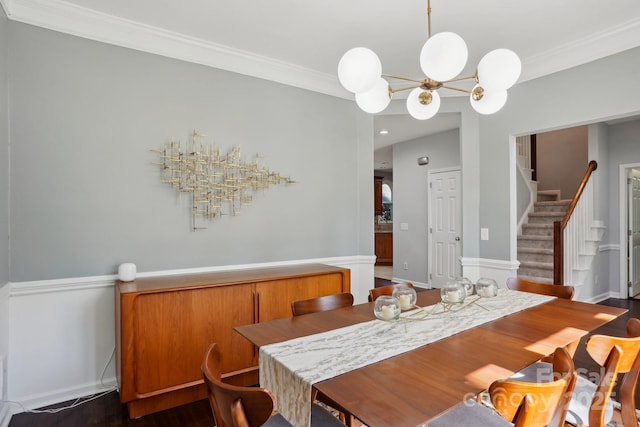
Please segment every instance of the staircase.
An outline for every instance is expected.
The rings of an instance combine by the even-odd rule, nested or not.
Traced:
[[[518,236],[517,249],[520,265],[517,276],[527,280],[545,283],[553,283],[553,221],[562,221],[571,200],[561,200],[559,190],[537,191],[537,202],[535,202],[533,212],[528,213],[528,223],[522,225],[522,233]]]

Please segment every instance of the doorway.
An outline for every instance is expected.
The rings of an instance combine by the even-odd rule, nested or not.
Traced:
[[[454,168],[431,171],[428,175],[429,209],[428,213],[429,243],[428,257],[430,286],[441,287],[450,281],[461,275],[461,266],[460,261],[462,236],[461,223],[461,172],[459,168]]]
[[[626,252],[626,280],[629,290],[629,296],[637,298],[640,294],[640,168],[630,168],[626,170],[626,204],[625,202],[626,221],[621,224],[626,224],[626,240]]]

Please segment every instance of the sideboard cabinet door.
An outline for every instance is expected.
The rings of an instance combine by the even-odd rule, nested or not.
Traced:
[[[320,276],[312,276],[256,283],[256,288],[258,309],[257,322],[264,322],[276,319],[291,317],[291,302],[301,300],[338,293],[349,291],[349,289],[344,290],[344,279],[341,273],[336,272],[332,274],[327,274]]]
[[[136,395],[143,395],[183,384],[201,380],[202,376],[200,368],[208,343],[217,342],[223,349],[233,349],[233,357],[223,358],[222,372],[231,372],[252,366],[253,346],[233,331],[233,327],[252,323],[251,297],[252,285],[239,285],[139,295],[134,301],[134,311],[145,315],[137,317],[137,324],[134,328],[135,358],[137,365],[135,375]],[[236,305],[231,301],[243,301]],[[158,369],[158,367],[167,367],[170,369]]]

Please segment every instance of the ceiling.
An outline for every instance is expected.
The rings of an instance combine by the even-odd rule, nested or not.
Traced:
[[[253,0],[216,1],[206,0],[0,0],[5,11],[11,19],[92,39],[242,73],[348,99],[353,97],[339,85],[336,75],[337,64],[343,53],[355,46],[369,47],[380,56],[384,73],[423,78],[418,62],[419,52],[427,37],[427,0],[327,0],[311,2],[296,0],[257,1]],[[496,48],[509,48],[520,56],[523,66],[521,82],[575,66],[640,45],[640,0],[617,0],[610,2],[599,0],[542,0],[526,2],[510,0],[431,0],[432,32],[451,31],[458,33],[466,41],[469,51],[467,67],[461,75],[471,75],[483,55]],[[382,116],[375,118],[375,128],[389,128],[390,134],[383,136],[376,134],[374,143],[377,151],[397,142],[456,127],[455,118],[444,115],[422,122],[403,116]]]

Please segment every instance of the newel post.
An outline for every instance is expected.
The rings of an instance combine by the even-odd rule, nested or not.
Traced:
[[[554,221],[553,226],[554,233],[553,236],[554,250],[553,254],[554,258],[553,282],[557,285],[564,285],[564,240],[563,238],[564,232],[561,221]]]

